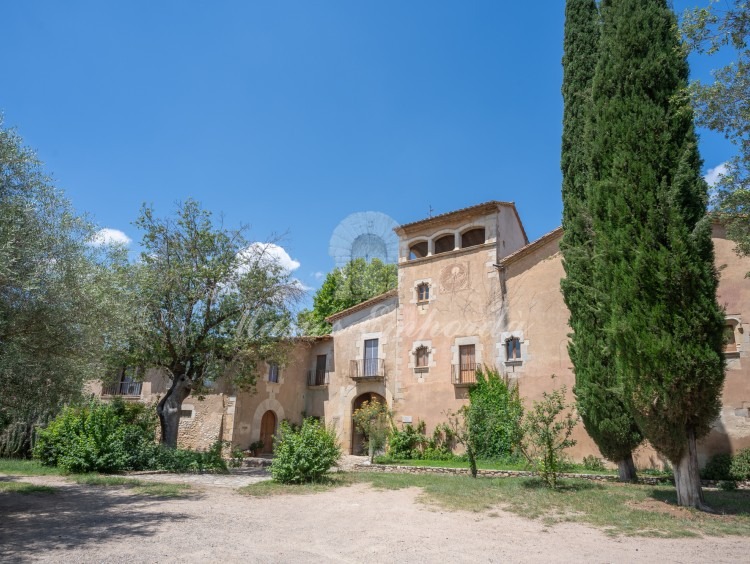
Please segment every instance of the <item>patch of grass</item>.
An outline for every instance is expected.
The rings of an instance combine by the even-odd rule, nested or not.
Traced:
[[[336,488],[352,485],[358,481],[357,475],[352,473],[345,473],[341,472],[334,475],[327,476],[322,480],[314,483],[298,484],[284,484],[270,480],[256,483],[238,489],[239,492],[245,495],[256,497],[267,497],[279,495],[304,495],[324,492]]]
[[[190,485],[160,482],[154,482],[129,478],[120,476],[113,476],[94,474],[84,474],[80,475],[72,475],[71,478],[77,483],[83,485],[105,487],[123,487],[131,489],[135,494],[157,497],[180,497],[185,495],[192,489]]]
[[[54,494],[56,489],[48,486],[38,485],[22,482],[12,482],[0,481],[0,493],[16,493],[24,495],[37,494]]]
[[[739,535],[750,536],[750,492],[742,491],[727,492],[706,490],[706,502],[721,514],[713,515],[676,507],[674,487],[591,482],[586,480],[565,480],[557,490],[551,490],[543,486],[540,480],[533,478],[476,479],[462,476],[444,476],[368,473],[357,473],[357,480],[384,489],[418,487],[423,490],[420,501],[450,510],[487,511],[498,508],[532,519],[538,519],[547,524],[563,522],[580,522],[595,526],[612,535],[629,535],[667,537]]]
[[[0,474],[16,475],[23,476],[52,475],[59,475],[63,474],[62,470],[56,467],[43,466],[39,461],[35,460],[16,459],[0,458]]]

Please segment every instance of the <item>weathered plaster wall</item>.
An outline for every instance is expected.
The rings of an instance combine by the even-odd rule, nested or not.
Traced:
[[[334,323],[334,349],[335,369],[330,375],[330,383],[327,391],[328,397],[323,402],[326,422],[334,425],[345,452],[350,452],[352,437],[352,408],[354,400],[364,393],[373,392],[383,396],[389,405],[393,406],[394,389],[397,383],[396,333],[397,297],[392,297]],[[363,358],[364,340],[378,338],[379,349],[378,357],[383,359],[385,368],[385,379],[377,381],[355,381],[350,376],[351,361],[361,361]]]

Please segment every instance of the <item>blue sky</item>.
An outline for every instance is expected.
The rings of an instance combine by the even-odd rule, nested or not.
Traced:
[[[172,1],[84,2],[6,2],[0,39],[0,110],[41,158],[78,210],[90,213],[99,226],[122,231],[137,242],[140,236],[132,224],[143,202],[152,203],[159,214],[171,213],[175,202],[193,196],[231,225],[248,224],[253,241],[284,233],[283,246],[299,265],[294,274],[308,287],[319,286],[315,274],[331,270],[328,241],[337,224],[352,212],[379,210],[401,223],[448,211],[492,199],[515,201],[531,240],[559,225],[561,214],[559,157],[562,108],[560,92],[564,2],[319,1],[231,2]],[[707,170],[727,160],[732,148],[717,135],[701,132],[701,149]],[[693,57],[693,75],[705,79],[717,60]],[[675,0],[677,12],[702,1]]]

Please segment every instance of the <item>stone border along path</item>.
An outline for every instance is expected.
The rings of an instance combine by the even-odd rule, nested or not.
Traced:
[[[382,464],[355,463],[348,469],[359,472],[373,472],[411,474],[437,474],[460,475],[470,475],[470,470],[466,468],[434,467],[428,466],[413,466]],[[531,471],[497,470],[478,469],[477,477],[500,478],[525,477],[532,477],[538,474]],[[618,482],[618,476],[606,474],[593,474],[559,473],[558,477],[563,478],[610,482]],[[668,477],[640,476],[637,483],[648,485],[664,485],[673,483],[673,479]],[[737,481],[736,485],[737,489],[745,489],[750,490],[750,481]],[[707,487],[719,487],[719,481],[702,480],[702,486]]]
[[[267,467],[271,464],[269,459],[248,457],[243,462],[243,468],[230,468],[229,474],[195,473],[171,473],[164,471],[130,472],[126,477],[147,481],[186,484],[198,486],[216,487],[236,489],[260,482],[270,480],[271,476]],[[348,471],[355,471],[357,466],[363,466],[369,457],[343,455],[337,467],[332,468],[333,472]]]
[[[179,483],[202,486],[229,488],[235,489],[271,479],[268,468],[270,459],[244,459],[243,467],[230,469],[229,474],[193,473],[178,474],[161,471],[128,473],[128,477],[149,481],[171,483]],[[466,468],[394,465],[388,464],[370,464],[367,456],[343,455],[338,465],[330,470],[334,472],[349,471],[409,474],[470,475],[470,470]],[[478,477],[495,478],[512,478],[537,476],[536,472],[526,471],[478,469]],[[560,473],[558,477],[572,479],[581,479],[604,482],[618,482],[617,475],[596,474]],[[672,479],[664,477],[641,476],[638,480],[638,484],[653,485],[662,485],[673,483]],[[736,482],[737,489],[750,490],[750,481]],[[718,487],[720,482],[703,480],[701,484],[705,487]]]

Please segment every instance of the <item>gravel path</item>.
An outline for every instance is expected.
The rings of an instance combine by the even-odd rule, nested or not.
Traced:
[[[259,498],[243,496],[223,485],[212,484],[197,487],[194,496],[168,500],[138,496],[124,489],[78,486],[57,477],[36,477],[23,480],[58,487],[55,495],[0,494],[0,561],[11,562],[411,562],[746,562],[750,549],[750,539],[733,537],[693,539],[610,538],[594,528],[572,523],[549,526],[498,510],[485,513],[447,512],[417,503],[418,489],[377,491],[363,483],[318,494]]]

